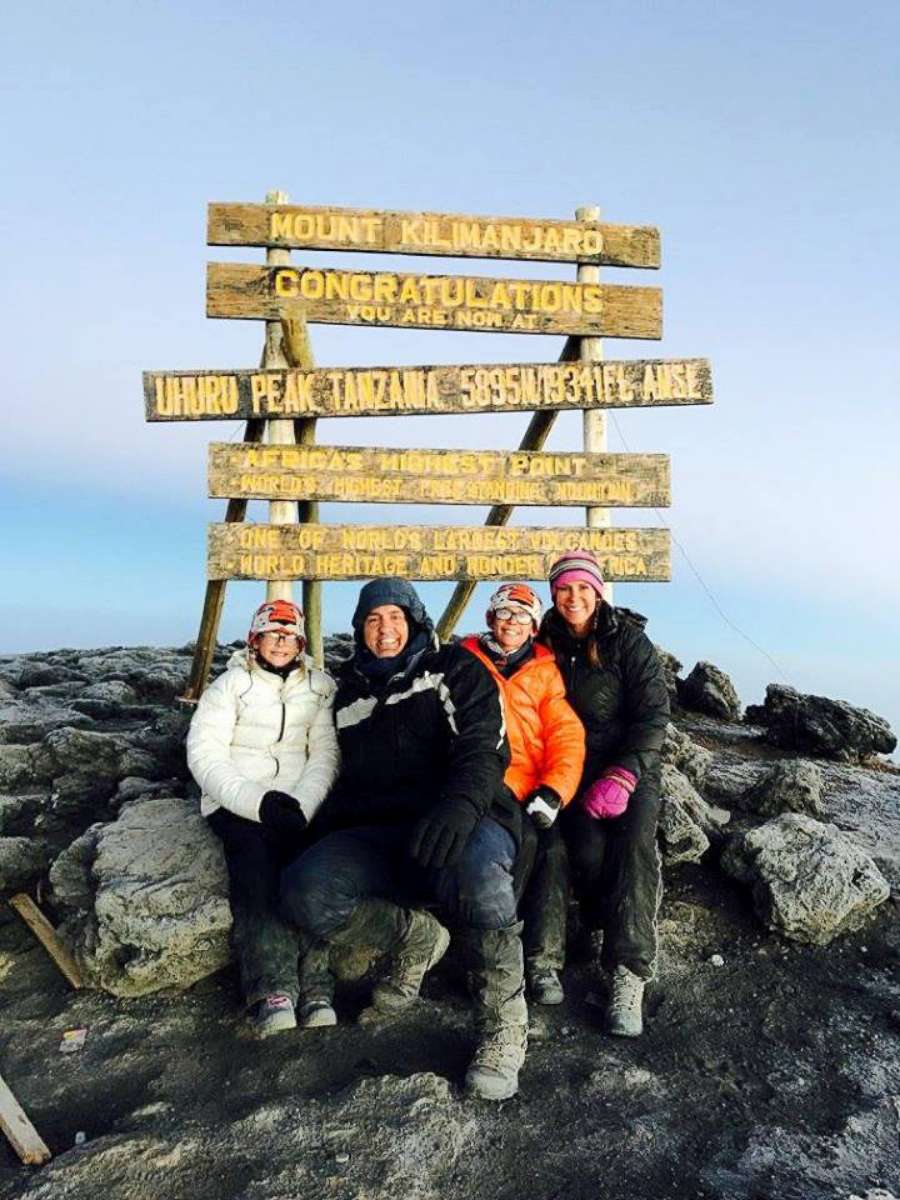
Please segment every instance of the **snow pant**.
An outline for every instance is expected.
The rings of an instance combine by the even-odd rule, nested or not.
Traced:
[[[662,888],[660,861],[656,838],[660,806],[660,778],[654,772],[642,779],[621,817],[595,820],[584,811],[577,797],[556,820],[562,845],[548,848],[542,856],[539,845],[535,866],[523,901],[526,959],[559,969],[565,958],[568,863],[573,888],[586,927],[604,932],[601,963],[609,971],[621,964],[645,980],[654,977],[657,954],[657,916]]]
[[[445,923],[481,930],[501,929],[517,923],[513,873],[517,845],[511,834],[489,816],[481,819],[470,837],[460,860],[453,866],[440,869],[420,867],[407,852],[413,825],[359,827],[329,834],[288,866],[282,874],[281,911],[291,922],[315,940],[328,941],[348,924],[361,901],[375,896],[405,907],[436,906]]]
[[[233,915],[232,946],[239,968],[242,994],[248,1007],[270,994],[285,993],[296,1003],[300,992],[306,998],[331,998],[333,983],[328,965],[327,949],[306,938],[284,920],[279,911],[279,889],[282,870],[307,847],[307,838],[290,838],[220,807],[207,818],[210,826],[222,842],[230,880],[230,901]],[[303,959],[298,978],[298,959],[301,955]]]
[[[519,911],[524,923],[523,940],[525,960],[532,967],[562,970],[565,960],[566,931],[569,896],[569,867],[565,841],[560,828],[558,818],[556,823],[547,831],[535,831],[533,864],[521,899]]]

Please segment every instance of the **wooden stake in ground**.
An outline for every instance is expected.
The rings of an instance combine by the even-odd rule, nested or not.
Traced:
[[[607,451],[607,420],[605,411],[585,410],[583,414],[583,448],[589,452],[602,453]],[[579,350],[578,359],[583,362],[597,362],[603,360],[603,343],[599,337],[582,337],[578,339]],[[591,528],[602,528],[611,525],[609,510],[594,506],[586,508],[586,525]],[[577,269],[577,282],[589,284],[600,284],[600,266],[579,262]],[[599,206],[579,207],[576,211],[576,219],[580,222],[598,222],[600,217]],[[613,604],[613,585],[607,581],[604,590],[604,599]]]
[[[445,641],[450,638],[474,591],[476,584],[470,580],[457,584],[443,613],[436,626],[436,631],[440,639]],[[557,411],[538,411],[533,414],[528,426],[519,443],[519,450],[540,450],[544,445],[557,417]],[[488,526],[502,526],[507,524],[513,511],[513,505],[495,505],[490,510],[484,524]],[[570,337],[565,343],[559,361],[575,361],[578,356],[578,340]]]
[[[4,1079],[0,1075],[0,1127],[22,1162],[31,1165],[39,1165],[48,1161],[51,1157],[50,1151],[35,1129]]]
[[[53,927],[31,898],[26,893],[20,893],[13,896],[9,902],[11,906],[28,926],[44,947],[73,988],[79,989],[84,985],[77,965],[69,952],[59,939]]]
[[[264,368],[279,368],[289,366],[284,343],[281,319],[266,321],[264,346],[261,363]],[[271,420],[266,425],[266,441],[271,444],[295,444],[294,428],[292,420]],[[269,522],[273,524],[292,524],[297,522],[297,508],[293,501],[273,501],[268,506]],[[291,581],[267,581],[266,600],[284,599],[293,600],[293,590]],[[269,248],[266,252],[267,266],[287,266],[290,261],[290,251],[282,249]],[[266,205],[286,205],[289,198],[285,192],[273,191],[266,195]]]

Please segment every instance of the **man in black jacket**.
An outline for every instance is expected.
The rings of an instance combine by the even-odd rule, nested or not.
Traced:
[[[408,581],[380,578],[363,587],[353,619],[356,652],[340,673],[334,710],[342,761],[338,783],[318,816],[330,832],[286,871],[283,880],[284,912],[310,936],[325,942],[372,945],[389,955],[388,975],[377,984],[365,1020],[402,1010],[416,999],[424,976],[448,948],[449,935],[431,914],[414,907],[431,903],[457,928],[467,958],[480,1042],[466,1076],[468,1090],[489,1099],[505,1099],[515,1093],[526,1046],[527,1014],[524,998],[522,950],[512,875],[522,830],[519,806],[502,782],[509,755],[498,691],[486,667],[456,644],[441,646],[418,595]]]

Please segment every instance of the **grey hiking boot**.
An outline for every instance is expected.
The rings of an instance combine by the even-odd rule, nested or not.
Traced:
[[[518,1091],[518,1075],[524,1063],[527,1046],[527,1028],[510,1025],[483,1036],[467,1069],[465,1083],[466,1091],[482,1099],[500,1101],[511,1098]]]
[[[518,1091],[518,1074],[524,1062],[527,1045],[528,1016],[524,993],[524,973],[521,934],[522,924],[518,924],[497,930],[467,930],[462,941],[469,967],[469,983],[475,1007],[475,1022],[480,1041],[466,1074],[466,1092],[484,1099],[498,1101],[512,1097]]]
[[[450,945],[450,935],[434,916],[426,911],[413,910],[408,913],[407,929],[395,944],[384,976],[373,989],[371,1006],[360,1015],[360,1021],[364,1023],[380,1017],[393,1015],[408,1009],[419,996],[424,977],[443,957]]]
[[[297,1021],[293,1003],[290,997],[283,993],[273,993],[262,998],[250,1009],[250,1020],[252,1028],[257,1037],[265,1038],[284,1031],[297,1028]]]
[[[536,1004],[547,1006],[557,1005],[562,1003],[564,999],[564,991],[557,971],[553,968],[534,964],[526,964],[526,977],[529,995]]]
[[[607,1012],[608,1032],[614,1036],[627,1037],[639,1037],[643,1031],[642,1004],[645,981],[622,965],[615,967],[612,978],[612,989]]]
[[[338,1025],[338,1019],[329,999],[321,998],[308,1000],[300,1004],[298,1012],[299,1024],[301,1028],[313,1028],[332,1027]]]

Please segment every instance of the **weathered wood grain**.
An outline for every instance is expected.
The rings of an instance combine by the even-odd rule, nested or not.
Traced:
[[[710,363],[706,359],[650,360],[625,361],[350,368],[145,372],[143,380],[147,421],[237,420],[317,417],[392,416],[693,405],[713,403]]]
[[[665,581],[671,577],[669,530],[646,528],[614,528],[593,530],[579,527],[544,528],[323,525],[294,526],[213,524],[209,526],[207,568],[210,579],[360,579],[387,575],[420,580],[462,580],[545,579],[551,563],[565,550],[588,546],[597,556],[607,579],[627,581]]]
[[[50,956],[60,971],[75,990],[80,989],[83,985],[80,971],[72,955],[59,939],[53,926],[27,893],[18,893],[9,899],[10,905],[28,926]]]
[[[51,1159],[51,1152],[36,1130],[5,1080],[0,1075],[0,1127],[21,1161],[30,1165],[39,1165]]]
[[[479,216],[427,212],[419,213],[318,206],[211,203],[208,207],[207,244],[257,246],[554,262],[583,262],[622,267],[658,268],[660,264],[660,240],[657,228],[549,219]]]
[[[521,333],[586,335],[657,339],[662,336],[662,291],[657,288],[463,276],[440,276],[211,262],[207,266],[207,316],[220,318],[279,319],[302,303],[308,322],[319,323]]]
[[[209,496],[214,497],[270,498],[367,503],[566,505],[600,504],[611,507],[667,506],[670,502],[669,459],[663,455],[508,452],[465,450],[407,450],[345,446],[248,446],[231,443],[212,443],[209,448]]]

